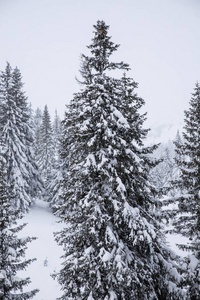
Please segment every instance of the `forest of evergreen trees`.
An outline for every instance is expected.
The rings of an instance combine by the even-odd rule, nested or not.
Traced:
[[[23,287],[30,282],[30,278],[20,279],[16,273],[23,269],[35,259],[25,259],[26,245],[35,238],[18,239],[18,233],[25,225],[18,226],[17,221],[25,215],[38,196],[48,202],[52,210],[63,222],[63,230],[55,234],[55,241],[64,248],[63,264],[61,270],[52,275],[60,283],[63,293],[60,299],[93,300],[182,300],[200,300],[200,84],[196,82],[185,116],[183,130],[166,143],[156,145],[144,146],[149,130],[143,126],[148,115],[139,113],[145,102],[136,92],[138,84],[128,76],[129,64],[122,62],[113,62],[109,59],[119,46],[113,42],[108,32],[109,28],[104,21],[98,21],[94,28],[94,35],[89,46],[90,56],[81,54],[81,88],[66,107],[65,117],[62,121],[57,113],[51,118],[47,105],[42,109],[33,110],[24,91],[21,73],[17,67],[13,69],[8,62],[0,77],[0,250],[0,299],[31,299],[38,291],[23,292]],[[167,232],[174,234],[180,234],[188,238],[188,245],[179,244],[180,248],[186,251],[185,257],[181,258],[171,250],[166,241]],[[118,76],[112,77],[116,70]],[[170,223],[171,229],[165,230]]]

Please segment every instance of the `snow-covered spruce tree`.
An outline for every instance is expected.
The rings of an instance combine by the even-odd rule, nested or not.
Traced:
[[[156,167],[151,170],[150,175],[150,179],[152,183],[156,186],[158,190],[162,195],[171,194],[172,192],[171,185],[172,185],[171,181],[176,179],[177,175],[177,169],[176,164],[174,160],[174,146],[171,140],[169,140],[167,144],[161,144],[157,151],[155,151],[156,158],[157,157],[159,157],[161,161]]]
[[[67,110],[63,124],[64,128],[64,146],[63,156],[65,160],[66,174],[64,185],[63,202],[58,214],[68,226],[56,235],[56,239],[59,244],[64,246],[63,267],[56,276],[62,287],[63,295],[60,299],[121,300],[184,299],[184,296],[176,284],[179,279],[175,262],[160,230],[160,226],[154,218],[152,211],[154,200],[153,190],[148,180],[149,169],[156,163],[149,158],[156,147],[143,147],[143,140],[147,134],[148,130],[142,128],[146,115],[139,114],[139,110],[144,104],[144,100],[138,97],[135,91],[137,84],[131,79],[124,75],[120,80],[109,76],[109,71],[120,69],[125,71],[129,69],[128,65],[122,62],[118,63],[110,62],[110,56],[118,49],[119,45],[114,44],[108,34],[108,26],[102,21],[98,21],[95,27],[95,34],[90,46],[91,56],[82,55],[82,65],[83,87],[80,93],[76,93]]]
[[[21,114],[21,120],[23,124],[23,128],[24,128],[23,132],[21,130],[21,137],[23,133],[24,134],[25,153],[26,157],[26,161],[24,161],[28,172],[27,184],[28,184],[27,192],[30,197],[34,198],[40,195],[43,189],[43,185],[38,166],[36,162],[36,157],[34,151],[34,133],[33,120],[31,104],[27,102],[27,97],[24,96],[24,92],[22,90],[23,85],[22,81],[22,77],[19,69],[16,67],[13,72],[13,85],[14,93],[17,105],[20,110]]]
[[[42,117],[42,121],[40,129],[40,140],[37,158],[37,162],[44,182],[45,188],[45,193],[46,195],[48,185],[49,185],[51,179],[55,161],[55,154],[53,146],[53,133],[50,115],[48,109],[47,105],[45,105],[45,106]]]
[[[2,147],[0,150],[0,299],[5,300],[21,300],[30,299],[39,291],[36,289],[29,292],[23,292],[23,287],[30,283],[30,278],[20,278],[17,274],[18,271],[26,269],[26,267],[35,259],[24,260],[25,252],[27,247],[27,243],[31,242],[35,238],[18,238],[17,233],[22,230],[25,224],[21,225],[17,225],[17,219],[18,213],[12,208],[11,203],[11,196],[9,191],[10,189],[7,183],[7,172],[6,167],[7,163],[2,154]]]
[[[181,162],[185,160],[183,153],[180,153],[183,151],[181,151],[183,143],[182,141],[182,137],[179,132],[179,129],[176,134],[176,136],[174,140],[172,141],[174,145],[174,153],[173,157],[174,163],[172,167],[173,171],[172,173],[172,177],[170,183],[169,193],[169,197],[172,196],[176,196],[180,195],[183,188],[181,182],[181,172],[180,168]]]
[[[62,190],[63,174],[64,170],[63,166],[64,162],[60,154],[61,152],[62,143],[61,142],[62,138],[62,133],[63,131],[61,121],[56,110],[53,126],[53,141],[55,157],[55,163],[51,182],[49,186],[48,199],[50,206],[54,212],[56,212],[62,201]]]
[[[180,248],[184,250],[191,250],[192,254],[187,259],[187,271],[188,275],[186,279],[186,286],[188,286],[188,299],[195,300],[200,299],[200,86],[198,82],[195,86],[194,92],[189,103],[189,109],[185,111],[185,124],[183,134],[183,142],[179,138],[175,140],[176,161],[179,168],[180,178],[175,183],[175,187],[178,187],[182,194],[170,200],[178,204],[177,210],[173,211],[175,218],[173,223],[174,227],[174,232],[180,233],[184,236],[188,237],[191,241],[190,245],[179,245]]]
[[[56,110],[55,113],[53,125],[52,127],[53,131],[53,139],[54,155],[56,163],[56,164],[59,163],[60,157],[61,139],[62,133],[62,129],[61,120]]]
[[[64,174],[63,166],[63,162],[64,161],[60,160],[60,165],[57,165],[53,172],[52,178],[50,183],[48,187],[48,194],[46,195],[46,199],[49,203],[49,205],[53,212],[56,214],[56,213],[63,201],[62,197],[63,179],[64,177],[63,172]]]
[[[32,131],[30,125],[30,111],[27,102],[27,98],[23,91],[23,85],[21,75],[18,68],[12,69],[8,62],[5,71],[1,72],[0,85],[0,139],[5,147],[5,153],[7,176],[7,180],[10,187],[14,190],[10,190],[10,194],[14,194],[15,198],[12,204],[16,209],[20,208],[22,212],[28,211],[27,210],[32,201],[32,197],[36,196],[39,189],[39,174],[35,162],[32,149],[33,141]]]
[[[41,109],[37,108],[33,117],[33,121],[34,135],[34,151],[36,159],[37,159],[39,151],[40,139],[40,131],[42,120],[42,113]]]
[[[185,159],[184,153],[183,149],[184,149],[182,136],[181,135],[179,132],[178,130],[175,139],[174,138],[173,143],[175,147],[174,162],[175,160],[175,169],[176,177],[173,183],[173,188],[176,189],[181,192],[183,189],[184,191],[184,186],[182,185],[181,172],[182,174],[181,169],[182,163],[184,163]]]

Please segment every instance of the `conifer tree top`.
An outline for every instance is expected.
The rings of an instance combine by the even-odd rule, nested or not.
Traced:
[[[130,70],[129,65],[123,62],[118,63],[114,63],[109,61],[110,56],[118,49],[119,45],[111,41],[111,37],[109,36],[108,35],[109,26],[104,23],[106,22],[102,21],[97,21],[97,24],[93,26],[95,30],[94,31],[94,36],[92,39],[92,44],[88,46],[87,46],[90,50],[92,55],[91,57],[85,56],[87,55],[82,54],[82,68],[81,73],[83,77],[88,79],[88,73],[98,73],[95,75],[99,75],[103,74],[106,70],[121,69],[126,70]],[[87,72],[86,73],[86,68],[89,71]]]
[[[102,21],[97,21],[97,25],[92,26],[95,28],[94,34],[94,38],[92,38],[92,40],[93,44],[87,47],[92,50],[91,51],[92,54],[99,59],[101,55],[104,56],[110,56],[113,52],[117,50],[119,46],[119,44],[114,44],[111,40],[111,36],[110,38],[107,34],[109,29],[109,26],[104,23],[106,22]],[[102,49],[107,50],[105,53]]]

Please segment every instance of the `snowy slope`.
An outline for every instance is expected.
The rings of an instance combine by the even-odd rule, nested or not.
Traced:
[[[40,292],[32,299],[37,300],[56,300],[57,297],[61,296],[60,286],[50,275],[55,271],[59,271],[61,264],[61,257],[63,253],[62,248],[58,246],[54,239],[53,232],[60,231],[63,225],[61,223],[57,223],[58,219],[56,218],[48,207],[48,203],[41,200],[37,200],[34,206],[31,207],[30,211],[19,223],[27,223],[27,225],[20,234],[21,237],[30,236],[34,236],[38,238],[37,240],[30,243],[26,252],[27,258],[37,258],[37,261],[32,263],[27,270],[19,273],[20,278],[29,276],[32,282],[26,289],[29,290],[36,288],[40,289]],[[180,242],[187,243],[187,240],[179,235],[175,235],[173,236],[167,235],[167,239],[173,250],[181,256],[187,255],[188,254],[178,249],[175,244]]]
[[[30,212],[19,222],[22,223],[28,223],[27,225],[20,234],[21,237],[30,236],[34,236],[38,238],[38,239],[31,242],[28,246],[26,253],[27,258],[37,258],[37,261],[32,263],[25,272],[19,272],[19,277],[30,277],[32,282],[27,288],[27,290],[37,288],[41,291],[32,299],[37,300],[54,300],[61,295],[60,286],[57,281],[52,279],[50,275],[55,271],[59,270],[61,262],[60,258],[63,253],[62,251],[62,247],[58,246],[54,239],[53,232],[61,230],[62,226],[60,223],[57,223],[58,219],[53,215],[51,211],[48,207],[48,203],[41,200],[37,200],[34,206],[30,208]]]

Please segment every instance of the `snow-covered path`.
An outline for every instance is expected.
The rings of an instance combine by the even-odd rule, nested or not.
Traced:
[[[28,246],[26,253],[26,258],[37,258],[37,261],[33,262],[28,268],[25,272],[20,272],[19,275],[21,277],[28,276],[32,280],[31,284],[26,288],[29,290],[36,288],[40,289],[40,292],[32,299],[37,300],[54,300],[61,295],[60,286],[50,275],[55,271],[59,271],[61,262],[60,258],[63,253],[62,248],[58,246],[54,239],[53,232],[59,231],[62,227],[61,223],[57,223],[58,219],[54,216],[49,208],[47,203],[41,200],[37,200],[34,206],[30,208],[30,212],[19,222],[22,223],[27,223],[26,227],[20,233],[21,237],[29,236],[33,236],[39,238],[31,242]]]

